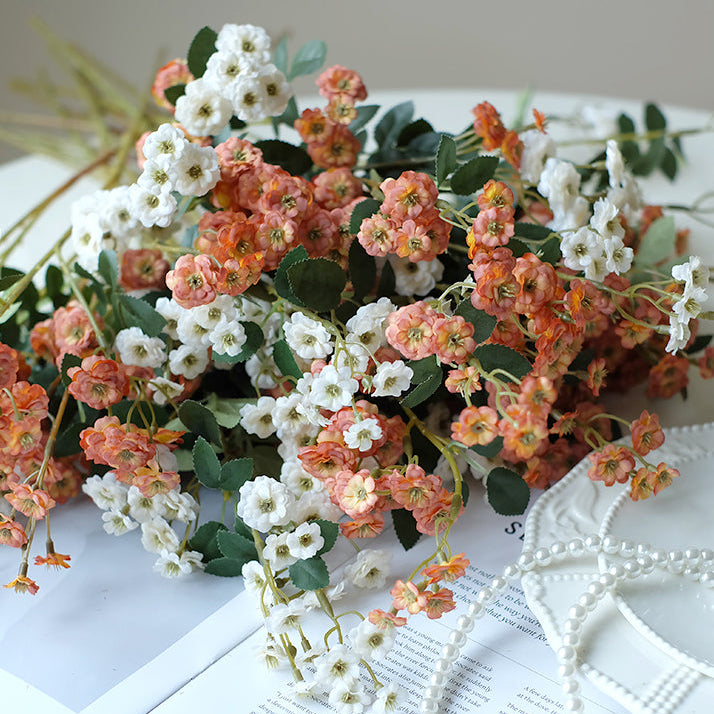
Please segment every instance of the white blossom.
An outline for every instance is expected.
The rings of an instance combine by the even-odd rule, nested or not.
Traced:
[[[301,522],[318,519],[327,520],[335,522],[339,521],[343,514],[339,508],[331,501],[326,489],[305,492],[300,495],[292,508],[292,514],[291,519],[295,522]]]
[[[104,523],[103,528],[108,534],[121,535],[138,527],[139,523],[133,520],[126,514],[121,511],[112,508],[106,511],[102,514],[102,519]]]
[[[155,309],[166,321],[162,331],[174,339],[178,339],[177,327],[179,318],[187,310],[173,300],[166,297],[160,297],[155,304]]]
[[[149,192],[153,194],[165,193],[174,190],[174,183],[176,179],[176,172],[173,166],[167,164],[167,162],[162,162],[152,159],[147,159],[144,164],[142,173],[137,179],[136,183]]]
[[[362,452],[368,451],[372,448],[373,442],[377,441],[383,436],[383,429],[376,418],[368,417],[356,422],[343,432],[343,435],[346,446],[351,449],[356,449]]]
[[[150,521],[153,517],[164,517],[166,514],[164,507],[164,499],[162,493],[152,497],[145,496],[136,485],[129,487],[127,496],[130,516],[141,523]]]
[[[245,362],[244,366],[253,386],[260,390],[267,389],[272,389],[278,386],[276,379],[279,373],[271,354],[265,348],[261,348]]]
[[[228,52],[239,53],[255,65],[267,64],[270,60],[270,38],[263,28],[248,24],[239,25],[233,24],[225,24],[219,32],[215,44],[218,51],[224,53]]]
[[[267,628],[272,634],[277,635],[285,634],[292,629],[296,629],[303,623],[304,617],[307,611],[303,603],[298,599],[292,600],[288,603],[280,603],[272,607],[266,623]]]
[[[236,508],[236,513],[248,527],[263,532],[267,532],[274,526],[287,524],[292,518],[288,508],[295,501],[285,485],[267,476],[259,476],[252,481],[248,481],[239,489],[240,500]]]
[[[294,312],[289,320],[284,323],[283,327],[285,339],[292,351],[300,357],[308,360],[325,358],[332,353],[333,347],[330,334],[322,323],[312,319],[300,312]]]
[[[316,669],[315,680],[327,690],[331,690],[339,684],[354,685],[359,679],[359,657],[347,646],[343,644],[332,645],[329,650],[315,661]]]
[[[148,386],[152,389],[152,399],[157,405],[162,406],[175,399],[183,393],[184,386],[165,377],[156,377],[148,382]]]
[[[269,562],[273,571],[278,571],[291,565],[298,560],[298,556],[294,554],[289,546],[287,540],[290,533],[284,532],[279,534],[269,534],[266,538],[263,553],[264,558]]]
[[[172,167],[172,172],[174,177],[173,188],[183,196],[203,196],[215,186],[220,176],[220,169],[215,151],[210,147],[204,147],[193,144],[189,144]]]
[[[164,518],[155,515],[151,520],[141,523],[142,535],[142,545],[148,552],[161,553],[164,549],[173,552],[177,552],[180,545],[180,540],[175,532]]]
[[[232,93],[233,87],[239,76],[245,73],[254,71],[254,63],[251,57],[243,53],[232,50],[219,51],[211,55],[208,59],[203,77],[204,82],[212,87],[228,100]]]
[[[383,325],[388,316],[398,308],[387,297],[383,297],[376,301],[360,307],[357,311],[354,316],[347,321],[346,327],[349,331],[357,333],[364,329],[372,329],[384,332]]]
[[[680,322],[688,323],[690,319],[696,318],[702,310],[703,305],[707,298],[706,291],[702,288],[687,286],[681,297],[673,304],[672,309],[677,316]]]
[[[114,349],[118,354],[123,364],[157,369],[162,366],[166,359],[165,345],[162,339],[149,337],[138,327],[130,327],[119,331],[115,337]]]
[[[292,95],[291,89],[284,74],[272,64],[267,64],[256,71],[256,78],[262,90],[263,102],[264,110],[267,116],[279,116],[284,112]]]
[[[279,437],[291,435],[296,435],[302,432],[307,428],[311,434],[315,431],[303,414],[302,415],[298,409],[299,404],[303,401],[304,397],[294,389],[288,394],[277,398],[272,413],[272,419]]]
[[[334,686],[330,688],[329,697],[329,702],[335,707],[338,714],[363,714],[365,707],[369,702],[369,698],[360,682],[337,682]]]
[[[395,635],[394,631],[379,628],[373,624],[368,620],[363,620],[359,625],[350,631],[349,637],[353,650],[359,657],[368,661],[378,661],[384,659],[391,649],[394,643]]]
[[[227,124],[232,114],[231,102],[216,92],[212,86],[199,78],[186,85],[185,94],[177,99],[175,107],[175,117],[189,133],[195,136],[205,136],[218,134]]]
[[[634,255],[633,249],[625,246],[621,238],[613,238],[605,241],[606,265],[606,269],[608,273],[613,272],[617,274],[627,273],[631,267]]]
[[[586,269],[591,263],[603,253],[604,246],[602,241],[594,231],[587,227],[582,227],[576,231],[566,234],[561,241],[561,251],[564,263],[566,267],[578,271]]]
[[[179,315],[176,326],[176,331],[178,338],[183,344],[190,345],[194,347],[207,347],[207,337],[209,329],[197,321],[194,309],[186,309]]]
[[[182,375],[187,379],[193,379],[203,373],[209,365],[209,358],[207,350],[203,347],[198,347],[183,344],[169,353],[169,367],[171,372],[176,375]]]
[[[601,238],[606,239],[614,238],[623,239],[625,235],[625,231],[620,222],[619,217],[619,212],[616,206],[606,198],[600,198],[595,203],[593,207],[593,215],[590,220],[590,227],[599,234]]]
[[[372,379],[372,386],[374,390],[371,394],[376,397],[385,396],[399,396],[409,388],[414,371],[401,360],[396,360],[392,362],[383,362],[378,364],[376,372]]]
[[[625,216],[629,220],[635,220],[643,204],[642,198],[638,183],[630,173],[626,172],[623,177],[621,186],[611,187],[608,191],[606,196]]]
[[[400,706],[405,700],[405,692],[400,686],[394,683],[389,683],[378,690],[376,698],[373,703],[369,714],[389,714],[397,711]]]
[[[229,321],[225,318],[222,319],[211,331],[207,336],[207,338],[215,353],[233,356],[240,354],[247,339],[246,331],[239,322]]]
[[[241,572],[246,590],[252,593],[258,597],[260,597],[267,583],[265,576],[264,568],[259,561],[252,560],[243,565]]]
[[[82,491],[89,496],[98,507],[103,510],[112,510],[121,511],[127,504],[127,497],[128,487],[117,479],[114,472],[110,471],[103,476],[95,475],[87,479],[82,486]]]
[[[191,551],[185,551],[179,555],[175,552],[165,549],[160,552],[160,556],[153,566],[153,570],[164,577],[171,578],[176,578],[185,577],[195,570],[199,569],[203,569],[202,556],[201,552]]]
[[[297,458],[285,460],[281,466],[280,479],[296,497],[312,491],[320,491],[324,489],[324,484],[318,479],[304,469],[301,462]]]
[[[430,261],[423,261],[413,262],[408,259],[390,255],[389,260],[395,274],[395,292],[400,295],[410,296],[415,295],[426,295],[435,287],[436,281],[441,279],[444,268],[443,264],[436,258]]]
[[[625,165],[623,156],[615,140],[608,140],[606,144],[606,158],[605,163],[608,174],[610,187],[615,188],[623,185],[625,173]]]
[[[521,169],[520,167],[521,178],[526,182],[533,184],[537,184],[543,171],[547,159],[553,157],[556,151],[556,145],[552,138],[548,135],[536,129],[533,129],[520,134],[520,138],[523,143],[523,150],[521,158]]]
[[[198,517],[200,510],[200,506],[192,495],[186,492],[181,492],[178,487],[176,489],[169,491],[165,494],[159,494],[162,498],[162,507],[164,511],[164,517],[171,520],[177,520],[181,522],[188,523],[195,521]]]
[[[337,411],[341,408],[352,403],[352,397],[357,391],[359,387],[357,380],[353,379],[349,368],[337,368],[332,365],[327,365],[316,377],[311,386],[311,400],[316,406],[325,408],[333,412]]]
[[[290,550],[291,555],[298,559],[302,560],[310,558],[316,554],[324,544],[324,538],[322,537],[320,528],[317,523],[302,523],[293,531],[287,534],[286,542]]]
[[[147,136],[142,148],[142,152],[147,161],[155,161],[161,164],[167,165],[172,163],[179,158],[186,147],[189,143],[184,134],[180,129],[167,122],[158,127],[158,129]]]
[[[259,397],[255,404],[246,404],[240,409],[241,425],[248,432],[256,435],[263,440],[275,432],[275,426],[272,419],[272,413],[276,400],[268,396]]]
[[[171,223],[177,207],[176,199],[167,191],[156,191],[150,190],[138,184],[132,184],[129,188],[131,214],[147,228],[152,226],[167,227]]]
[[[664,350],[670,353],[674,353],[686,346],[691,336],[691,332],[687,322],[681,322],[678,315],[674,314],[669,317],[669,340]]]
[[[343,345],[338,348],[332,360],[332,364],[339,369],[343,367],[348,368],[353,375],[363,374],[367,371],[371,356],[367,348],[352,335],[348,334]]]
[[[709,269],[704,263],[700,256],[690,256],[687,262],[682,264],[673,266],[671,272],[673,278],[678,281],[685,283],[685,290],[690,287],[706,289],[709,282]]]
[[[385,550],[377,549],[364,549],[357,554],[356,560],[345,567],[345,577],[356,586],[362,588],[383,588],[391,571],[391,553]]]

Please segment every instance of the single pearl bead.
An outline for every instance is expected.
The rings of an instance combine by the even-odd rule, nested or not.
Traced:
[[[443,687],[447,680],[446,674],[439,672],[434,672],[431,676],[429,681],[430,685],[439,687]]]
[[[578,632],[582,629],[583,623],[582,619],[570,618],[563,623],[563,631],[566,633],[574,632]]]
[[[571,632],[563,635],[562,640],[562,644],[565,646],[576,647],[580,642],[580,634],[575,632]]]
[[[684,552],[684,556],[688,564],[692,565],[696,565],[700,562],[701,558],[701,554],[698,548],[687,548]]]
[[[513,579],[519,577],[521,573],[521,567],[516,563],[512,563],[505,567],[503,571],[503,575],[508,579]]]
[[[597,598],[589,592],[585,592],[578,599],[578,604],[585,608],[585,609],[589,611],[593,610],[597,603]]]
[[[483,587],[478,593],[476,597],[476,601],[483,604],[487,604],[492,602],[495,598],[495,594],[492,589],[487,587]]]
[[[420,714],[438,714],[438,709],[439,705],[438,702],[431,699],[423,699],[420,705]]]
[[[584,544],[587,550],[591,552],[599,552],[602,547],[602,539],[597,535],[590,535],[585,538]]]
[[[667,565],[667,569],[674,574],[678,574],[683,572],[685,566],[684,561],[683,555],[680,551],[676,551],[670,554],[669,561]],[[671,557],[674,555],[676,557]]]
[[[459,655],[459,649],[453,644],[450,643],[443,646],[441,651],[442,659],[450,662],[454,662]]]
[[[636,544],[630,540],[623,540],[620,545],[620,553],[623,557],[628,558],[632,557],[635,555],[637,548]]]
[[[627,577],[634,579],[641,575],[641,569],[640,564],[633,560],[628,560],[622,566],[626,573]]]
[[[568,616],[571,619],[582,621],[584,622],[587,616],[587,610],[580,605],[576,604],[569,609]]]
[[[626,572],[622,565],[616,564],[609,567],[608,572],[617,580],[621,580],[626,576]]]
[[[438,701],[441,697],[443,693],[443,687],[431,685],[425,689],[425,694],[424,698]]]
[[[599,598],[605,591],[605,586],[601,582],[597,581],[589,584],[587,590],[591,594],[597,598]]]
[[[535,551],[534,556],[538,564],[543,567],[547,566],[551,563],[552,557],[549,548],[539,548]]]
[[[482,603],[476,602],[472,602],[468,608],[468,614],[474,619],[482,617],[485,613],[485,609]]]
[[[611,535],[606,535],[602,540],[602,549],[605,553],[610,554],[614,554],[619,552],[621,544],[619,539]]]
[[[650,544],[648,543],[639,543],[637,546],[637,553],[640,554],[649,554],[652,549]]]
[[[519,557],[517,562],[519,566],[522,570],[526,572],[531,571],[535,567],[536,563],[533,553],[529,551],[523,551]]]
[[[473,618],[468,615],[461,615],[457,621],[457,625],[458,629],[466,633],[470,632],[474,629],[475,625]]]
[[[550,550],[551,554],[555,559],[560,560],[567,556],[568,550],[567,545],[561,541],[556,541],[551,545]]]
[[[708,571],[701,574],[700,577],[700,582],[704,585],[710,587],[714,584],[714,571]]]
[[[436,662],[434,666],[434,671],[444,673],[450,672],[451,668],[451,662],[445,658],[441,657]]]
[[[585,549],[585,546],[582,539],[576,538],[569,541],[567,545],[567,549],[571,556],[576,557],[582,555]]]
[[[556,653],[558,659],[562,662],[574,662],[577,656],[577,652],[574,646],[562,645],[564,646],[559,647]]]
[[[579,698],[575,697],[569,697],[564,704],[566,711],[579,712],[583,711],[583,703]]]
[[[708,549],[702,549],[700,552],[700,557],[703,562],[711,562],[714,558],[714,550]]]
[[[449,642],[457,647],[462,647],[465,643],[467,639],[466,635],[464,632],[457,630],[450,632],[449,638]]]
[[[566,695],[574,695],[578,694],[580,690],[580,686],[577,680],[569,678],[562,682],[562,689]]]
[[[695,566],[691,567],[688,567],[683,570],[682,575],[687,579],[693,581],[698,581],[700,577],[700,569]]]
[[[558,671],[558,675],[561,679],[565,679],[573,676],[576,671],[575,666],[570,662],[559,664]]]
[[[643,574],[648,574],[653,572],[655,565],[653,560],[650,556],[645,554],[638,555],[637,561],[641,568]]]
[[[600,575],[598,582],[602,585],[607,589],[611,588],[615,583],[616,579],[611,573],[607,572]]]
[[[652,549],[649,554],[653,561],[656,567],[665,567],[669,561],[669,554],[663,549]]]
[[[494,591],[499,592],[497,591],[505,590],[508,586],[508,581],[505,577],[495,576],[491,582],[491,587]]]

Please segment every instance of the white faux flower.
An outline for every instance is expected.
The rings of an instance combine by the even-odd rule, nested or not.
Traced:
[[[276,636],[287,633],[290,629],[296,629],[303,624],[304,617],[307,611],[301,600],[293,600],[288,603],[280,603],[272,607],[266,622],[266,626],[269,632]]]
[[[678,314],[670,315],[669,322],[669,339],[664,351],[671,353],[675,353],[686,346],[691,336],[691,332],[688,323],[680,321]]]
[[[153,226],[166,227],[171,223],[177,207],[176,201],[172,194],[166,191],[156,191],[150,190],[138,184],[132,184],[129,188],[130,206],[132,215],[144,226],[148,228]]]
[[[267,584],[264,569],[260,562],[254,560],[243,565],[241,572],[246,590],[260,598]]]
[[[264,558],[270,563],[272,569],[276,572],[291,565],[299,559],[291,550],[287,541],[289,533],[285,532],[278,534],[269,534],[266,538],[263,553]]]
[[[232,356],[240,354],[247,339],[246,331],[239,322],[231,321],[224,318],[209,332],[206,338],[212,348],[214,353]]]
[[[401,360],[396,360],[392,362],[383,362],[378,364],[376,372],[372,379],[372,386],[374,390],[371,394],[376,397],[385,396],[399,396],[409,388],[414,371]]]
[[[162,366],[166,359],[165,345],[162,339],[149,337],[138,327],[129,327],[118,332],[115,339],[114,350],[118,353],[121,360],[124,364],[156,369]]]
[[[293,531],[287,534],[286,541],[292,555],[297,559],[303,560],[310,558],[316,554],[324,544],[324,538],[322,537],[319,525],[315,523],[302,523]]]
[[[616,206],[606,198],[600,198],[595,203],[593,207],[593,215],[590,220],[590,227],[594,230],[604,239],[616,238],[623,239],[625,235],[625,231],[621,224],[618,216],[619,212]]]
[[[193,379],[203,373],[209,365],[209,358],[208,353],[205,347],[198,347],[183,344],[169,353],[169,367],[171,372],[176,375],[182,375],[187,379]]]
[[[709,269],[703,262],[701,256],[690,256],[687,263],[673,266],[671,272],[673,278],[678,281],[685,283],[685,292],[688,287],[692,287],[706,289],[709,283]]]
[[[275,405],[275,399],[269,396],[259,397],[255,404],[247,404],[240,409],[241,425],[248,432],[256,435],[263,440],[275,432],[275,426],[272,419],[272,412]]]
[[[354,316],[347,321],[346,327],[349,331],[359,333],[364,329],[374,329],[383,332],[383,325],[388,316],[398,308],[386,297],[382,297],[378,301],[359,307]]]
[[[332,365],[327,365],[316,377],[311,386],[311,400],[316,406],[325,408],[334,412],[345,406],[351,404],[353,395],[357,392],[359,385],[357,380],[353,379],[349,368],[337,368]]]
[[[138,527],[139,523],[133,520],[126,514],[113,508],[102,513],[102,519],[104,523],[103,528],[108,534],[121,535]]]
[[[304,469],[301,462],[296,458],[285,460],[281,466],[280,479],[296,497],[312,491],[320,491],[324,489],[324,484],[318,479]]]
[[[152,160],[162,164],[170,164],[180,157],[182,152],[189,143],[184,134],[180,129],[167,122],[158,127],[158,129],[147,136],[142,148],[142,152],[147,160]]]
[[[114,247],[105,241],[103,228],[97,215],[82,215],[73,218],[70,239],[70,245],[77,256],[76,262],[87,271],[96,272],[98,265],[98,257],[102,249]]]
[[[604,252],[604,245],[597,233],[587,227],[583,227],[574,232],[570,232],[561,239],[561,251],[565,266],[573,270],[579,271],[585,269],[597,258]]]
[[[286,524],[292,519],[288,509],[294,503],[294,499],[285,485],[267,476],[259,476],[252,481],[248,481],[239,489],[240,500],[236,508],[236,513],[248,527],[263,532],[268,532],[273,526]]]
[[[343,432],[343,435],[346,446],[351,449],[356,449],[360,451],[369,451],[375,441],[379,440],[383,434],[383,429],[376,418],[368,417],[356,422]]]
[[[578,196],[566,207],[556,207],[553,213],[555,217],[546,225],[555,231],[573,230],[581,227],[587,225],[590,215],[590,204],[583,196]]]
[[[384,586],[390,573],[391,567],[391,553],[385,550],[365,549],[359,552],[354,562],[345,567],[345,577],[356,586],[362,588],[380,588]]]
[[[277,398],[272,413],[272,418],[273,422],[276,426],[277,433],[280,438],[284,436],[299,434],[308,426],[310,433],[315,432],[305,417],[298,409],[304,398],[298,391],[294,390],[288,394]]]
[[[82,486],[82,491],[89,496],[100,509],[121,511],[127,505],[127,497],[128,487],[117,479],[114,472],[109,471],[102,477],[95,475],[87,479]]]
[[[379,628],[373,624],[368,620],[363,620],[358,626],[350,631],[349,636],[353,651],[361,658],[368,661],[378,661],[385,658],[391,649],[394,643],[395,635],[394,631]]]
[[[533,184],[537,184],[543,171],[547,159],[553,157],[556,151],[556,147],[555,143],[551,137],[536,129],[533,129],[520,134],[520,138],[523,143],[523,150],[521,158],[521,178],[526,182]]]
[[[184,551],[180,556],[175,552],[165,549],[160,552],[160,556],[153,566],[153,570],[164,577],[171,578],[176,578],[185,577],[195,570],[203,568],[202,555],[200,552],[192,551]]]
[[[284,74],[272,64],[268,64],[257,70],[256,75],[257,80],[262,89],[263,102],[264,110],[267,116],[280,116],[285,110],[292,94],[291,89]]]
[[[688,285],[681,297],[673,304],[672,309],[677,316],[680,322],[687,324],[690,320],[696,318],[702,310],[703,305],[707,298],[706,290]]]
[[[172,381],[164,377],[156,377],[148,382],[148,386],[153,390],[152,399],[156,404],[162,406],[181,395],[184,389],[184,385]]]
[[[579,194],[581,178],[572,163],[552,157],[547,159],[539,180],[538,187],[539,193],[548,199],[550,207],[553,212],[562,211],[567,211]]]
[[[351,686],[357,682],[359,677],[359,657],[347,646],[343,644],[332,645],[329,650],[315,661],[316,669],[315,680],[327,690],[331,690],[339,684]]]
[[[327,520],[335,522],[339,521],[343,514],[339,508],[331,501],[326,489],[305,492],[300,495],[292,509],[292,514],[291,519],[295,522],[301,522],[318,519]]]
[[[245,73],[254,71],[254,63],[250,56],[234,50],[219,51],[211,55],[208,59],[203,77],[204,82],[212,87],[224,97],[229,99],[232,93],[233,87],[239,76]]]
[[[338,682],[330,689],[329,696],[329,701],[335,708],[338,714],[362,714],[370,700],[363,687],[359,682]]]
[[[339,369],[343,367],[349,369],[353,375],[364,374],[367,370],[371,356],[367,348],[352,335],[348,334],[343,345],[338,348],[332,360],[332,364]]]
[[[171,299],[164,297],[160,297],[155,304],[155,309],[166,321],[162,331],[174,339],[178,339],[177,327],[179,318],[187,310]]]
[[[330,334],[321,323],[308,317],[300,312],[295,312],[283,326],[286,341],[293,352],[302,358],[308,360],[325,358],[332,353],[333,347]]]
[[[278,383],[276,380],[279,375],[279,371],[272,357],[272,353],[267,351],[265,348],[261,348],[244,363],[245,370],[251,380],[251,384],[258,390],[277,388]]]
[[[177,488],[162,495],[162,505],[164,512],[164,517],[171,520],[177,520],[181,522],[188,523],[195,521],[199,515],[200,507],[196,500],[188,493],[182,492]]]
[[[208,330],[211,330],[224,320],[231,322],[239,319],[239,315],[234,298],[229,295],[217,295],[213,301],[207,304],[190,308],[190,311],[195,321]]]
[[[141,523],[142,535],[142,545],[148,552],[161,553],[164,549],[173,552],[179,551],[180,541],[177,535],[165,519],[156,515],[151,520]]]
[[[240,75],[233,87],[231,100],[234,113],[240,119],[247,122],[256,122],[265,119],[268,115],[265,93],[263,87],[255,73]]]
[[[388,259],[395,273],[395,292],[400,295],[408,296],[415,295],[422,296],[430,292],[435,286],[437,281],[441,279],[444,269],[443,264],[436,258],[432,260],[413,262],[408,259],[390,255]]]
[[[218,51],[224,53],[230,52],[241,54],[254,65],[261,65],[270,62],[270,38],[263,28],[248,24],[239,25],[233,24],[225,24],[218,34],[215,45]]]
[[[195,136],[205,136],[218,134],[227,124],[232,114],[231,102],[222,96],[209,84],[199,78],[187,84],[185,94],[177,99],[175,107],[175,119],[182,124],[186,131]]]
[[[397,711],[400,706],[405,700],[405,692],[398,684],[390,683],[378,690],[376,699],[374,700],[370,714],[390,714]]]
[[[629,220],[636,220],[643,205],[642,197],[638,183],[631,174],[625,172],[622,179],[622,186],[610,187],[607,193],[607,197],[625,216]]]
[[[152,159],[147,159],[144,164],[142,173],[138,178],[136,183],[151,193],[156,193],[169,192],[175,189],[174,184],[176,177],[176,173],[173,167],[167,164],[167,162],[162,162]]]
[[[628,272],[632,264],[634,253],[633,249],[625,246],[621,238],[613,238],[605,241],[606,265],[606,269],[608,273],[613,272],[617,274],[622,274]]]
[[[164,507],[164,498],[162,494],[158,494],[153,497],[146,496],[135,486],[130,486],[127,494],[129,509],[129,515],[133,518],[141,523],[150,521],[153,517],[164,517],[166,514]]]
[[[623,185],[625,173],[625,166],[624,159],[616,141],[611,139],[606,142],[606,158],[605,163],[608,174],[609,182],[610,187],[615,188]]]
[[[197,321],[194,309],[186,309],[179,315],[176,326],[176,332],[179,340],[184,344],[196,347],[207,347],[207,336],[210,330]]]
[[[129,186],[121,185],[103,193],[105,198],[100,214],[100,220],[105,233],[109,232],[115,239],[122,239],[130,237],[138,230],[138,223],[131,212],[131,203]]]
[[[220,176],[220,169],[215,151],[210,147],[204,147],[193,144],[189,144],[172,167],[173,187],[179,193],[184,196],[203,196],[215,186]]]

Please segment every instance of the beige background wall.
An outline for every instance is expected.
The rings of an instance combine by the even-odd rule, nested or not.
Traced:
[[[225,21],[263,25],[275,39],[287,33],[293,51],[307,39],[320,38],[328,40],[328,62],[357,68],[370,88],[448,87],[485,87],[526,88],[609,95],[710,109],[714,109],[714,0],[510,0],[363,0],[354,2],[319,0],[210,1],[174,0],[3,0],[0,24],[0,110],[27,110],[31,106],[15,97],[6,87],[9,78],[34,74],[49,62],[43,44],[27,23],[30,17],[39,17],[58,34],[76,42],[139,86],[147,86],[159,60],[184,55],[194,32],[206,23],[218,30]],[[0,145],[0,161],[19,154]],[[297,85],[297,91],[310,92],[308,84]]]

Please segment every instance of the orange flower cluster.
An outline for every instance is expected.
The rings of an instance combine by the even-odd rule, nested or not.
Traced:
[[[499,149],[506,160],[517,170],[520,166],[520,159],[523,150],[523,146],[516,131],[506,129],[497,110],[489,102],[483,102],[475,107],[472,111],[474,115],[473,129],[476,135],[483,139],[483,148],[487,151]]]

